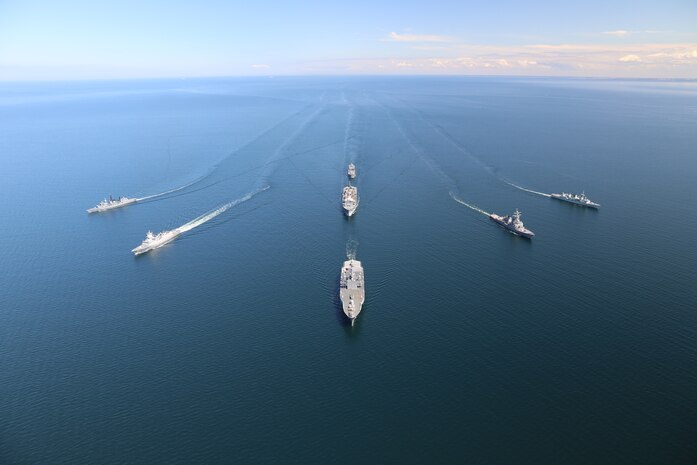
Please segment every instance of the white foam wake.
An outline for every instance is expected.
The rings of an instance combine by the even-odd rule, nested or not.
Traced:
[[[451,198],[457,202],[471,209],[487,216],[491,215],[487,212],[474,205],[468,203],[456,196],[454,192],[450,191],[449,193]]]
[[[346,243],[346,256],[347,260],[355,260],[357,255],[357,251],[359,243],[358,241],[353,239],[349,239]]]
[[[207,222],[233,207],[249,200],[256,195],[270,188],[268,185],[264,187],[251,192],[240,198],[227,203],[209,212],[208,212],[181,226],[175,229],[180,233],[187,232]]]
[[[136,198],[136,201],[141,201],[148,200],[160,197],[176,192],[180,191],[197,183],[201,181],[211,173],[209,173],[185,185],[163,192],[143,197],[139,198]]]
[[[551,197],[550,194],[545,194],[547,193],[540,192],[525,188],[510,182],[506,180],[501,178],[503,182],[510,185],[511,186],[521,190],[524,191],[535,194],[547,197]]]

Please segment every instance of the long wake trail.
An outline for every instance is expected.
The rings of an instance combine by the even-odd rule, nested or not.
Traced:
[[[91,209],[90,213],[99,213],[116,208],[120,208],[148,200],[152,200],[158,198],[181,191],[193,186],[210,177],[226,162],[241,150],[248,147],[253,143],[259,140],[273,131],[284,123],[301,114],[302,112],[312,108],[312,104],[304,106],[304,108],[267,129],[245,144],[228,155],[217,163],[204,175],[184,185],[162,192],[141,197],[129,198],[130,202],[125,203],[118,205],[114,205],[101,209],[97,208]],[[252,171],[259,168],[264,168],[273,163],[280,161],[278,156],[274,157],[273,156],[263,164],[248,171]],[[314,117],[318,112],[317,110],[312,116]],[[321,100],[324,101],[324,93]]]
[[[402,135],[415,153],[435,174],[439,176],[449,190],[450,197],[455,201],[475,211],[489,217],[489,213],[475,205],[467,203],[461,198],[457,194],[458,189],[454,179],[449,176],[436,162],[417,146],[408,133],[402,126],[385,105],[381,105]]]
[[[475,205],[466,202],[457,196],[454,192],[450,191],[449,194],[452,199],[458,203],[463,205],[475,211],[487,216],[490,216],[490,213],[483,210]]]
[[[157,198],[186,189],[186,188],[198,183],[210,175],[209,173],[199,178],[198,178],[191,182],[182,186],[178,187],[159,193],[154,194],[147,196],[136,198],[137,203],[143,201]]]
[[[551,197],[551,195],[549,194],[525,188],[508,181],[502,178],[500,178],[502,181],[511,186],[520,190],[538,195],[544,196],[547,197]]]
[[[268,185],[264,187],[253,191],[240,198],[227,203],[211,211],[204,214],[181,226],[175,229],[180,233],[183,233],[191,230],[207,222],[223,213],[233,207],[249,200],[256,195],[270,188]]]
[[[487,165],[481,160],[473,154],[456,139],[441,126],[433,123],[426,118],[421,112],[402,100],[403,103],[419,116],[419,118],[436,130],[440,134],[454,145],[459,151],[467,156],[483,168],[490,174],[499,180],[517,189],[534,194],[547,197],[551,197],[551,195],[546,193],[541,192],[525,188],[509,181],[494,172],[491,167]]]

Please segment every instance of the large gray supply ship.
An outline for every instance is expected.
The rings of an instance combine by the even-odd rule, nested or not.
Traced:
[[[489,215],[490,219],[491,219],[509,231],[522,237],[531,238],[535,235],[533,232],[525,228],[520,217],[521,215],[517,208],[512,215],[501,216],[494,214]]]
[[[135,198],[130,198],[122,196],[117,199],[115,199],[110,196],[109,199],[105,199],[95,206],[95,207],[87,209],[87,213],[94,213],[107,211],[113,209],[122,207],[136,202],[138,200]]]
[[[353,323],[360,313],[365,299],[364,280],[364,272],[360,261],[356,260],[346,260],[343,265],[340,278],[340,298],[342,302],[343,311],[346,315]]]
[[[584,192],[580,194],[563,193],[559,194],[550,194],[550,197],[556,199],[574,204],[591,208],[599,208],[600,204],[594,202],[589,199]]]
[[[357,208],[359,204],[359,198],[357,188],[349,185],[343,188],[342,197],[342,206],[346,213],[350,217],[355,213]]]

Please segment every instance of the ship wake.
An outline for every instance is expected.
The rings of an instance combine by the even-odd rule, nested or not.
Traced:
[[[136,198],[136,202],[141,202],[146,200],[150,200],[162,197],[166,195],[181,191],[198,183],[208,177],[212,173],[207,173],[207,174],[194,180],[194,181],[188,183],[182,186],[178,187],[162,192],[142,197]]]
[[[353,239],[349,239],[346,243],[346,259],[349,260],[354,260],[356,259],[359,242],[357,240]]]
[[[460,198],[452,191],[449,192],[451,198],[458,203],[463,205],[475,211],[487,216],[490,216],[490,213],[483,210],[475,205],[470,204],[466,202]]]
[[[538,195],[547,197],[551,197],[551,195],[546,193],[541,192],[525,188],[508,181],[506,179],[500,178],[502,181],[511,186],[515,188],[520,190]]]
[[[249,200],[258,194],[270,188],[270,186],[266,186],[255,190],[238,199],[234,200],[200,216],[189,222],[175,229],[180,233],[183,233],[191,230],[207,222],[223,213],[233,207]]]
[[[152,233],[148,233],[148,238],[139,246],[132,250],[137,255],[143,254],[159,248],[167,244],[183,233],[191,230],[207,222],[233,207],[249,200],[257,194],[270,188],[266,186],[251,192],[240,198],[227,203],[192,220],[174,229],[159,233],[154,239],[157,243],[148,243],[152,236]]]
[[[458,194],[457,184],[453,178],[444,171],[432,157],[426,155],[425,151],[420,148],[400,122],[395,118],[387,107],[382,105],[388,115],[414,152],[429,168],[435,174],[442,180],[449,192],[450,197],[457,202],[479,213],[489,216],[490,214],[475,205],[465,202]]]

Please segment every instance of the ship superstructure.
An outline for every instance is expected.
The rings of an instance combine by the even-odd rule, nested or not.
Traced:
[[[352,163],[351,162],[348,166],[347,174],[350,179],[355,179],[356,175],[356,166]]]
[[[600,207],[600,204],[594,202],[589,199],[585,194],[585,192],[578,194],[564,193],[559,194],[550,194],[550,197],[556,199],[564,201],[578,205],[596,209]]]
[[[355,186],[350,186],[350,185],[343,188],[342,197],[342,206],[347,216],[352,216],[356,211],[358,207],[359,203],[359,197],[357,189]]]
[[[170,242],[183,232],[177,227],[176,229],[165,231],[155,234],[150,231],[146,234],[145,240],[138,246],[131,250],[136,256],[150,251],[160,247]]]
[[[102,212],[118,208],[137,202],[137,198],[130,198],[123,196],[116,199],[111,196],[110,195],[108,199],[104,199],[98,204],[94,207],[87,209],[87,213],[95,213]]]
[[[516,209],[512,215],[502,216],[494,214],[489,215],[490,219],[494,221],[512,233],[525,238],[531,238],[535,235],[533,232],[524,227],[524,225],[521,219],[521,213]]]
[[[354,259],[345,261],[341,270],[340,281],[340,298],[342,302],[343,311],[353,324],[360,313],[365,300],[364,277],[364,273],[362,265],[360,261]]]

